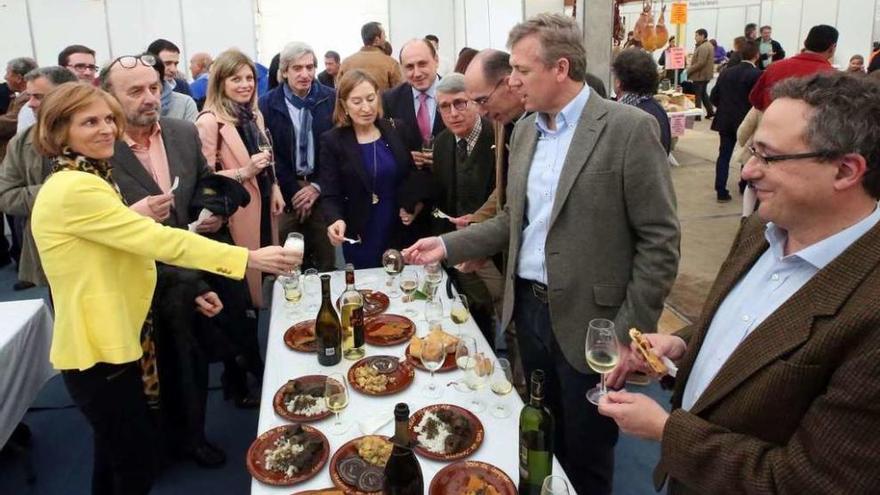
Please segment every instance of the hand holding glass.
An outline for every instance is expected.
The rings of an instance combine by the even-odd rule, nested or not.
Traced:
[[[302,257],[304,254],[304,238],[302,234],[297,232],[293,232],[288,234],[284,244],[284,248],[290,249],[297,253]],[[294,268],[299,268],[298,266]]]

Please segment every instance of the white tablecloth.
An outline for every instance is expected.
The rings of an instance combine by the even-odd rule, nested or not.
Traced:
[[[444,393],[440,399],[428,399],[423,396],[420,389],[429,379],[429,373],[416,369],[414,382],[401,393],[385,397],[369,397],[351,389],[349,405],[342,415],[353,424],[348,432],[337,437],[329,433],[332,417],[311,424],[319,429],[327,436],[332,454],[344,443],[363,434],[357,426],[357,418],[378,412],[392,416],[395,403],[407,402],[412,413],[425,406],[436,403],[449,403],[465,407],[471,396],[476,392],[488,406],[499,401],[505,401],[513,412],[508,418],[500,419],[493,416],[487,411],[477,414],[485,429],[483,445],[467,459],[487,462],[504,470],[516,485],[518,481],[518,424],[522,402],[515,392],[502,397],[495,396],[488,388],[466,394],[458,392],[445,384],[463,377],[462,371],[455,371],[435,374],[436,383],[443,385]],[[280,285],[276,282],[273,292],[272,318],[270,324],[258,430],[260,434],[270,429],[288,422],[274,413],[272,402],[275,392],[290,379],[309,374],[346,373],[353,362],[345,360],[333,367],[320,366],[315,355],[296,352],[287,348],[283,341],[283,333],[296,321],[314,318],[314,314],[309,315],[301,314],[293,320],[285,314],[284,300]],[[289,494],[297,491],[332,487],[327,464],[315,477],[293,487],[272,487],[252,480],[252,494]],[[356,271],[356,286],[390,293],[390,287],[385,287],[385,273],[380,269]],[[433,461],[419,456],[426,492],[434,475],[449,463]],[[462,334],[476,337],[478,349],[491,355],[491,349],[472,319],[462,326]],[[403,356],[407,343],[391,347],[378,347],[367,345],[367,355],[384,355]],[[437,294],[442,294],[445,313],[444,329],[453,333],[457,330],[449,317],[449,300],[445,293],[446,275]],[[424,301],[416,301],[409,304],[419,310],[419,317],[412,318],[417,326],[417,335],[426,335],[428,323],[423,320]],[[333,272],[331,283],[332,298],[334,302],[344,288],[344,272]],[[399,298],[394,298],[386,313],[403,314],[404,305]],[[379,434],[393,436],[393,422],[378,430]],[[553,474],[564,474],[561,467],[554,458]],[[409,266],[405,270],[418,270],[422,274],[422,268]],[[300,304],[304,306],[309,303],[304,299]]]
[[[53,317],[42,299],[35,299],[0,303],[0,448],[4,445],[48,379],[56,373],[49,361],[49,353],[52,337]]]

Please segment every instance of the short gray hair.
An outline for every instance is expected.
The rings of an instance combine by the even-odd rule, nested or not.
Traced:
[[[451,94],[459,93],[465,91],[464,76],[459,73],[450,73],[439,80],[436,89],[436,93]]]
[[[37,68],[37,64],[34,59],[27,57],[18,57],[20,58],[15,58],[9,61],[7,65],[7,69],[20,76],[25,76],[29,72]]]
[[[314,59],[316,66],[317,64],[317,58],[314,51],[311,46],[303,42],[291,42],[286,45],[280,53],[279,66],[277,77],[279,83],[283,83],[285,80],[285,74],[292,62],[306,54],[311,54]]]
[[[506,47],[511,48],[521,40],[532,35],[536,35],[540,43],[541,49],[541,58],[546,67],[552,67],[559,59],[564,58],[569,62],[568,77],[574,81],[583,82],[585,78],[587,64],[582,32],[573,18],[558,14],[539,14],[514,26],[509,35]]]
[[[40,78],[46,78],[54,87],[67,82],[77,82],[77,77],[73,72],[61,66],[47,66],[45,67],[39,67],[28,72],[24,77],[26,81],[33,81]]]

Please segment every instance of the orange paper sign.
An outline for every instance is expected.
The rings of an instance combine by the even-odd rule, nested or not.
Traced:
[[[687,23],[687,3],[681,2],[677,2],[672,4],[671,8],[670,19],[670,24],[674,24],[681,25]]]

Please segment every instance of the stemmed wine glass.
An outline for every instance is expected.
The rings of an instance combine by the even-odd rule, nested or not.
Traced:
[[[405,305],[404,313],[411,318],[416,316],[419,312],[411,307],[412,299],[412,295],[418,287],[419,280],[418,273],[412,270],[405,270],[401,273],[400,278],[399,287],[406,296],[403,300]]]
[[[284,245],[284,248],[293,250],[294,252],[298,253],[301,258],[304,254],[304,250],[305,244],[304,238],[302,234],[298,232],[292,232],[287,235]],[[298,266],[294,268],[298,268]]]
[[[382,260],[382,264],[388,277],[386,281],[386,286],[390,286],[392,288],[389,296],[395,298],[400,296],[396,283],[396,276],[402,272],[404,267],[404,260],[402,255],[397,249],[388,249],[383,253]]]
[[[293,273],[280,275],[278,279],[282,287],[286,302],[285,304],[286,314],[288,318],[292,318],[296,316],[296,308],[302,296],[302,289],[301,285],[302,281],[298,271],[294,271]]]
[[[442,326],[443,314],[444,311],[442,301],[436,296],[425,301],[425,320],[429,323],[429,327],[435,323]]]
[[[435,371],[441,368],[446,358],[446,348],[442,340],[432,340],[425,338],[423,341],[421,356],[420,358],[423,365],[430,373],[430,382],[422,388],[423,395],[428,398],[435,399],[441,397],[443,392],[442,388],[438,387],[434,378]]]
[[[541,490],[541,495],[570,495],[568,484],[562,476],[550,475],[545,478]]]
[[[456,324],[459,336],[461,333],[461,325],[467,322],[470,318],[467,297],[463,294],[458,294],[453,298],[450,313],[451,320]]]
[[[476,353],[476,341],[474,337],[460,336],[456,345],[455,356],[455,360],[457,367],[466,375],[463,379],[456,383],[456,390],[462,393],[468,393],[471,391],[467,384],[467,371],[474,366],[474,362],[473,357]]]
[[[333,435],[341,435],[349,429],[350,425],[348,422],[341,419],[340,414],[347,406],[349,402],[349,393],[345,377],[339,373],[332,373],[326,378],[324,397],[327,408],[335,414],[335,418],[330,430]]]
[[[605,381],[605,375],[617,366],[619,359],[619,345],[613,321],[605,319],[594,319],[589,322],[585,345],[585,351],[587,362],[590,368],[601,375],[601,388],[599,384],[587,392],[586,399],[593,404],[598,405],[599,401],[607,392]]]
[[[435,293],[442,280],[443,274],[441,265],[437,262],[432,262],[424,266],[426,286],[427,284],[426,290],[432,295]]]
[[[301,283],[303,287],[303,294],[308,302],[308,305],[306,309],[309,313],[315,313],[319,310],[318,302],[321,296],[320,291],[320,280],[318,274],[318,270],[314,268],[311,268],[306,270],[303,274]]]
[[[269,155],[268,163],[272,170],[274,176],[275,168],[274,152],[273,141],[269,129],[265,128],[260,128],[257,136],[258,140],[258,147],[259,151],[268,153]]]
[[[467,385],[476,392],[483,388],[489,380],[493,373],[494,369],[494,362],[482,352],[478,352],[470,358],[473,360],[473,366],[467,369],[466,374],[468,376]],[[486,410],[486,404],[476,393],[469,403],[469,409],[476,413],[480,413]]]
[[[512,383],[513,381],[511,364],[506,358],[498,358],[496,368],[490,387],[493,393],[498,396],[502,397],[508,394],[512,391],[513,387]],[[491,414],[498,418],[506,418],[510,416],[511,412],[510,408],[505,401],[499,400],[492,405]]]

